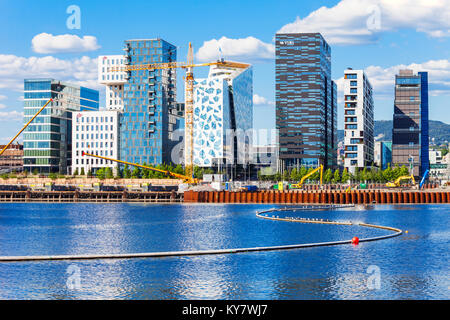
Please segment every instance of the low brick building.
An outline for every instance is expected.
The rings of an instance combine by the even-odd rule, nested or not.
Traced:
[[[4,152],[0,157],[0,170],[9,169],[15,170],[18,171],[22,171],[23,169],[23,157],[24,153],[22,144],[11,144]],[[0,150],[2,150],[5,146],[6,145],[0,145]]]

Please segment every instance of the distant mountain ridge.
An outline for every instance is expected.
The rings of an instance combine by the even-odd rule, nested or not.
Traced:
[[[440,121],[433,120],[429,120],[429,135],[431,139],[434,138],[435,144],[442,144],[450,141],[450,125]],[[392,141],[392,132],[393,120],[376,120],[375,122],[374,135],[376,139],[381,135],[384,137],[377,140],[385,141]],[[344,141],[344,130],[338,130],[338,141]]]

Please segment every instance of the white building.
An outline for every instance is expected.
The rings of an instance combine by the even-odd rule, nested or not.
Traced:
[[[115,159],[119,159],[119,118],[120,112],[115,110],[109,110],[105,111],[92,111],[74,112],[72,115],[72,174],[78,169],[79,175],[83,167],[86,175],[90,169],[94,174],[97,169],[109,167],[113,168],[117,168],[118,163],[107,160],[86,156],[82,156],[83,152]]]
[[[439,164],[443,163],[443,159],[441,150],[437,150],[431,149],[429,151],[429,158],[430,164]]]
[[[363,70],[354,70],[350,68],[344,71],[344,92],[345,134],[344,141],[345,151],[344,166],[349,172],[354,173],[357,168],[370,167],[374,159],[374,106],[372,92],[372,87]]]
[[[123,93],[124,85],[127,81],[127,73],[123,71],[117,71],[124,67],[125,58],[121,55],[110,55],[106,56],[98,56],[98,81],[106,86],[106,108],[109,110],[116,110],[123,111]]]
[[[253,127],[252,74],[252,67],[248,64],[236,63],[236,67],[210,66],[208,78],[196,79],[194,86],[194,113],[193,117],[194,127],[194,152],[193,157],[194,165],[208,167],[225,164],[242,164],[250,162],[250,140],[245,136],[245,132]],[[233,131],[237,133],[237,151],[232,147],[233,139],[227,135]]]

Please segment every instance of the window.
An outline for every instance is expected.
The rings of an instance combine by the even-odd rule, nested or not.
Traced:
[[[350,81],[350,86],[357,86],[357,81]]]
[[[350,93],[357,93],[357,88],[350,88]]]

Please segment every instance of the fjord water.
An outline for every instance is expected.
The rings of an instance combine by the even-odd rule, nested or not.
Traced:
[[[398,228],[409,231],[401,236],[379,241],[344,245],[277,251],[179,257],[106,260],[21,262],[0,263],[0,299],[448,299],[450,286],[449,254],[450,242],[449,205],[379,205],[356,207],[331,211],[326,210],[289,213],[290,216],[370,223]],[[277,207],[273,205],[228,205],[172,204],[168,205],[116,204],[88,204],[12,203],[0,205],[0,252],[1,256],[130,253],[251,247],[347,240],[355,236],[363,238],[388,234],[392,232],[355,226],[323,225],[264,220],[255,216],[256,211]]]

